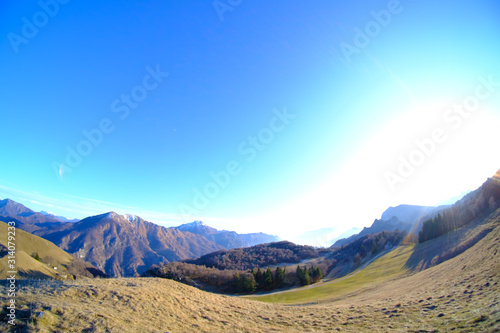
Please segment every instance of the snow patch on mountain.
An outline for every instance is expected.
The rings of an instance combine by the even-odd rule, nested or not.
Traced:
[[[127,214],[123,215],[124,218],[130,222],[134,222],[139,218],[135,215],[131,214]]]

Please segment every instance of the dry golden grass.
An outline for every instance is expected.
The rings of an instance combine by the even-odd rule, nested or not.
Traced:
[[[14,241],[16,253],[15,256],[15,266],[20,276],[30,278],[52,278],[61,279],[69,274],[62,265],[66,265],[73,261],[73,257],[49,241],[31,234],[22,230],[16,228]],[[0,243],[8,248],[8,224],[0,221]],[[11,271],[8,267],[8,256],[4,256],[0,261],[0,279],[7,279],[7,271]],[[42,261],[49,262],[54,266],[50,266],[34,259],[31,255],[36,252],[41,256]],[[58,272],[52,268],[56,266],[60,267]]]
[[[413,246],[407,246],[398,248],[377,259],[365,268],[341,278],[318,283],[304,287],[287,291],[272,293],[265,295],[252,295],[243,297],[259,301],[278,303],[296,304],[305,303],[336,300],[349,297],[350,293],[357,292],[379,286],[381,282],[395,279],[409,272],[405,268],[405,263],[410,256],[413,250]]]
[[[457,257],[420,272],[387,280],[349,291],[348,295],[336,296],[324,299],[317,304],[301,305],[289,305],[263,302],[208,293],[170,280],[148,278],[87,280],[46,282],[44,286],[26,287],[17,295],[19,322],[18,329],[43,332],[276,332],[320,332],[337,331],[360,332],[415,331],[492,332],[500,330],[500,220],[498,216],[487,225],[493,229],[476,244]],[[0,297],[4,305],[7,298],[3,290]],[[0,329],[9,330],[8,326],[3,323]],[[1,316],[5,319],[5,306]]]

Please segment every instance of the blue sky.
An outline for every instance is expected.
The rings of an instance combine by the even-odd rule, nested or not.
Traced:
[[[433,205],[477,187],[500,167],[498,152],[500,104],[500,5],[495,1],[363,1],[220,1],[83,2],[45,1],[2,2],[0,13],[0,73],[0,105],[4,157],[0,167],[0,197],[17,200],[36,210],[44,209],[73,219],[113,210],[122,213],[134,213],[159,224],[174,225],[198,219],[216,227],[245,232],[262,231],[290,238],[307,230],[338,225],[340,230],[368,225],[389,206],[403,203]]]

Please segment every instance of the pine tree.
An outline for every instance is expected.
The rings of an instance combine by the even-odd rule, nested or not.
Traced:
[[[320,267],[316,267],[314,270],[314,282],[316,282],[322,279],[323,277]]]
[[[312,281],[314,280],[315,272],[313,265],[312,267],[311,265],[308,269],[308,273],[311,280]]]
[[[297,266],[296,274],[300,284],[303,285],[309,285],[311,282],[310,273],[309,275],[309,270],[305,265],[302,269],[300,266]]]
[[[298,265],[297,264],[296,275],[296,276],[300,284],[303,285],[304,275],[304,274],[300,266]]]
[[[304,268],[304,285],[309,285],[311,282],[308,270],[305,266]]]
[[[264,287],[264,283],[263,274],[259,266],[255,275],[255,279],[257,286],[257,288],[262,289]]]
[[[273,281],[273,275],[269,267],[268,267],[265,274],[264,275],[264,284],[266,289],[272,289]]]
[[[254,276],[246,276],[244,280],[244,289],[247,293],[248,292],[252,293],[256,291],[256,283],[254,278],[252,277]]]
[[[240,276],[239,284],[239,288],[241,292],[246,292],[246,293],[255,291],[255,281],[252,275],[245,275],[241,277]]]
[[[275,284],[277,288],[281,287],[284,285],[285,279],[284,270],[283,270],[279,267],[277,267],[275,273]]]

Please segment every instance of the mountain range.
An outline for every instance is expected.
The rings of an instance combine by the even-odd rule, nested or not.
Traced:
[[[134,216],[120,215],[114,212],[88,217],[78,222],[64,224],[50,228],[35,230],[34,234],[51,241],[64,250],[91,263],[113,277],[130,276],[137,276],[154,264],[197,257],[203,254],[218,250],[222,247],[208,240],[202,236],[180,231],[173,228],[166,228]]]
[[[323,332],[329,330],[360,332],[368,331],[398,331],[429,332],[433,331],[498,332],[500,328],[499,318],[500,308],[498,296],[500,291],[500,172],[496,177],[439,215],[461,219],[466,218],[466,224],[431,239],[411,245],[401,244],[387,233],[366,236],[342,248],[332,249],[334,269],[317,285],[262,295],[239,297],[234,294],[230,297],[212,292],[208,293],[186,285],[212,280],[217,285],[221,281],[211,275],[202,276],[203,272],[210,272],[209,268],[200,265],[200,275],[194,283],[190,275],[182,279],[183,284],[172,280],[182,272],[177,269],[181,263],[170,263],[172,269],[166,271],[159,267],[151,269],[168,273],[167,278],[141,278],[81,280],[57,283],[51,281],[23,289],[23,296],[17,298],[15,305],[22,318],[15,327],[0,320],[0,331],[95,331],[99,329],[105,331],[136,332],[151,331],[262,332],[272,330],[278,332],[306,331]],[[237,256],[233,258],[228,254],[250,251],[242,249],[208,256],[215,264],[234,265],[244,259],[251,264],[256,260],[279,257],[272,253],[261,256],[259,251],[252,251],[251,256]],[[371,261],[354,263],[359,254],[365,252]],[[346,275],[341,266],[353,268],[357,274]],[[230,276],[236,285],[243,275]],[[397,216],[386,216],[387,220],[400,221]],[[7,291],[0,296],[7,303]],[[126,221],[135,220],[129,216],[122,216]],[[393,232],[394,237],[403,232]],[[429,224],[427,219],[422,230]],[[289,274],[295,272],[290,266]]]
[[[55,218],[64,222],[76,222],[81,221],[78,219],[69,219],[63,216],[57,216],[54,214],[50,212],[42,211],[38,212],[46,216],[51,218]]]
[[[278,237],[261,233],[249,234],[241,234],[231,231],[219,231],[198,221],[175,227],[168,228],[146,221],[136,215],[121,215],[114,212],[88,217],[76,222],[47,213],[35,212],[21,204],[9,199],[0,200],[0,221],[16,221],[16,227],[46,239],[52,242],[75,257],[85,260],[112,277],[131,276],[138,276],[154,264],[193,258],[222,249],[231,249],[237,247],[246,247],[279,240]]]
[[[184,224],[174,228],[178,230],[203,236],[213,242],[227,249],[249,247],[260,244],[275,242],[279,241],[281,239],[276,236],[263,233],[257,233],[239,234],[233,231],[219,230],[206,225],[201,221],[195,221],[190,223]]]
[[[122,277],[139,276],[152,265],[197,258],[210,253],[224,249],[244,248],[260,244],[276,242],[280,240],[278,237],[262,233],[240,234],[233,231],[219,230],[204,224],[201,220],[174,227],[163,227],[134,215],[122,215],[112,212],[88,217],[78,221],[68,219],[45,212],[36,212],[10,199],[0,200],[0,221],[16,221],[16,227],[48,240],[73,256],[88,262],[112,277]],[[381,219],[376,219],[370,227],[366,227],[358,233],[336,241],[331,247],[344,246],[366,235],[387,231],[401,230],[418,234],[423,222],[446,210],[450,206],[429,207],[425,206],[401,205],[389,208],[382,214]],[[321,235],[324,239],[329,229],[321,229],[304,234],[310,238]],[[472,191],[464,199],[476,195]],[[357,232],[354,228],[349,233]]]
[[[422,331],[452,331],[458,328],[468,332],[499,332],[500,252],[500,169],[495,176],[451,206],[429,207],[404,205],[387,209],[372,225],[353,237],[369,233],[344,246],[331,249],[315,249],[284,242],[228,251],[221,250],[196,259],[152,267],[144,276],[159,276],[202,287],[202,283],[218,286],[226,282],[235,285],[237,294],[230,297],[204,292],[170,280],[154,278],[103,279],[37,283],[32,280],[27,282],[15,304],[21,319],[17,327],[0,320],[0,331],[95,331],[97,327],[109,331],[220,331],[324,331],[330,329],[360,331],[373,330]],[[114,212],[89,217],[77,222],[46,221],[36,213],[11,200],[1,200],[0,216],[12,214],[17,226],[35,228],[33,232],[55,240],[59,246],[75,252],[70,255],[47,240],[16,229],[16,265],[22,278],[47,278],[62,279],[103,273],[80,259],[102,260],[101,266],[119,276],[134,275],[152,262],[205,250],[188,245],[221,247],[203,235],[232,234],[214,229],[198,221],[173,228],[161,227],[132,215],[120,215]],[[299,275],[302,266],[313,265],[328,265],[321,283],[309,287],[242,297],[240,287],[249,277],[271,284],[281,276]],[[6,276],[8,264],[8,248],[7,225],[0,222],[0,278]],[[406,232],[375,232],[386,228],[411,229],[414,234],[423,224],[417,244],[407,244]],[[269,264],[300,261],[295,270],[291,265],[272,274]],[[265,273],[243,271],[233,274],[231,269],[247,269],[256,266],[268,266]],[[7,302],[7,292],[0,293],[3,302]],[[195,266],[196,270],[187,270],[186,266]],[[250,282],[250,292],[256,289]],[[220,267],[220,275],[213,274]]]
[[[20,228],[28,232],[32,232],[36,230],[64,223],[64,221],[56,217],[36,212],[10,199],[0,200],[0,221],[5,221],[7,222],[13,220],[17,222]]]

